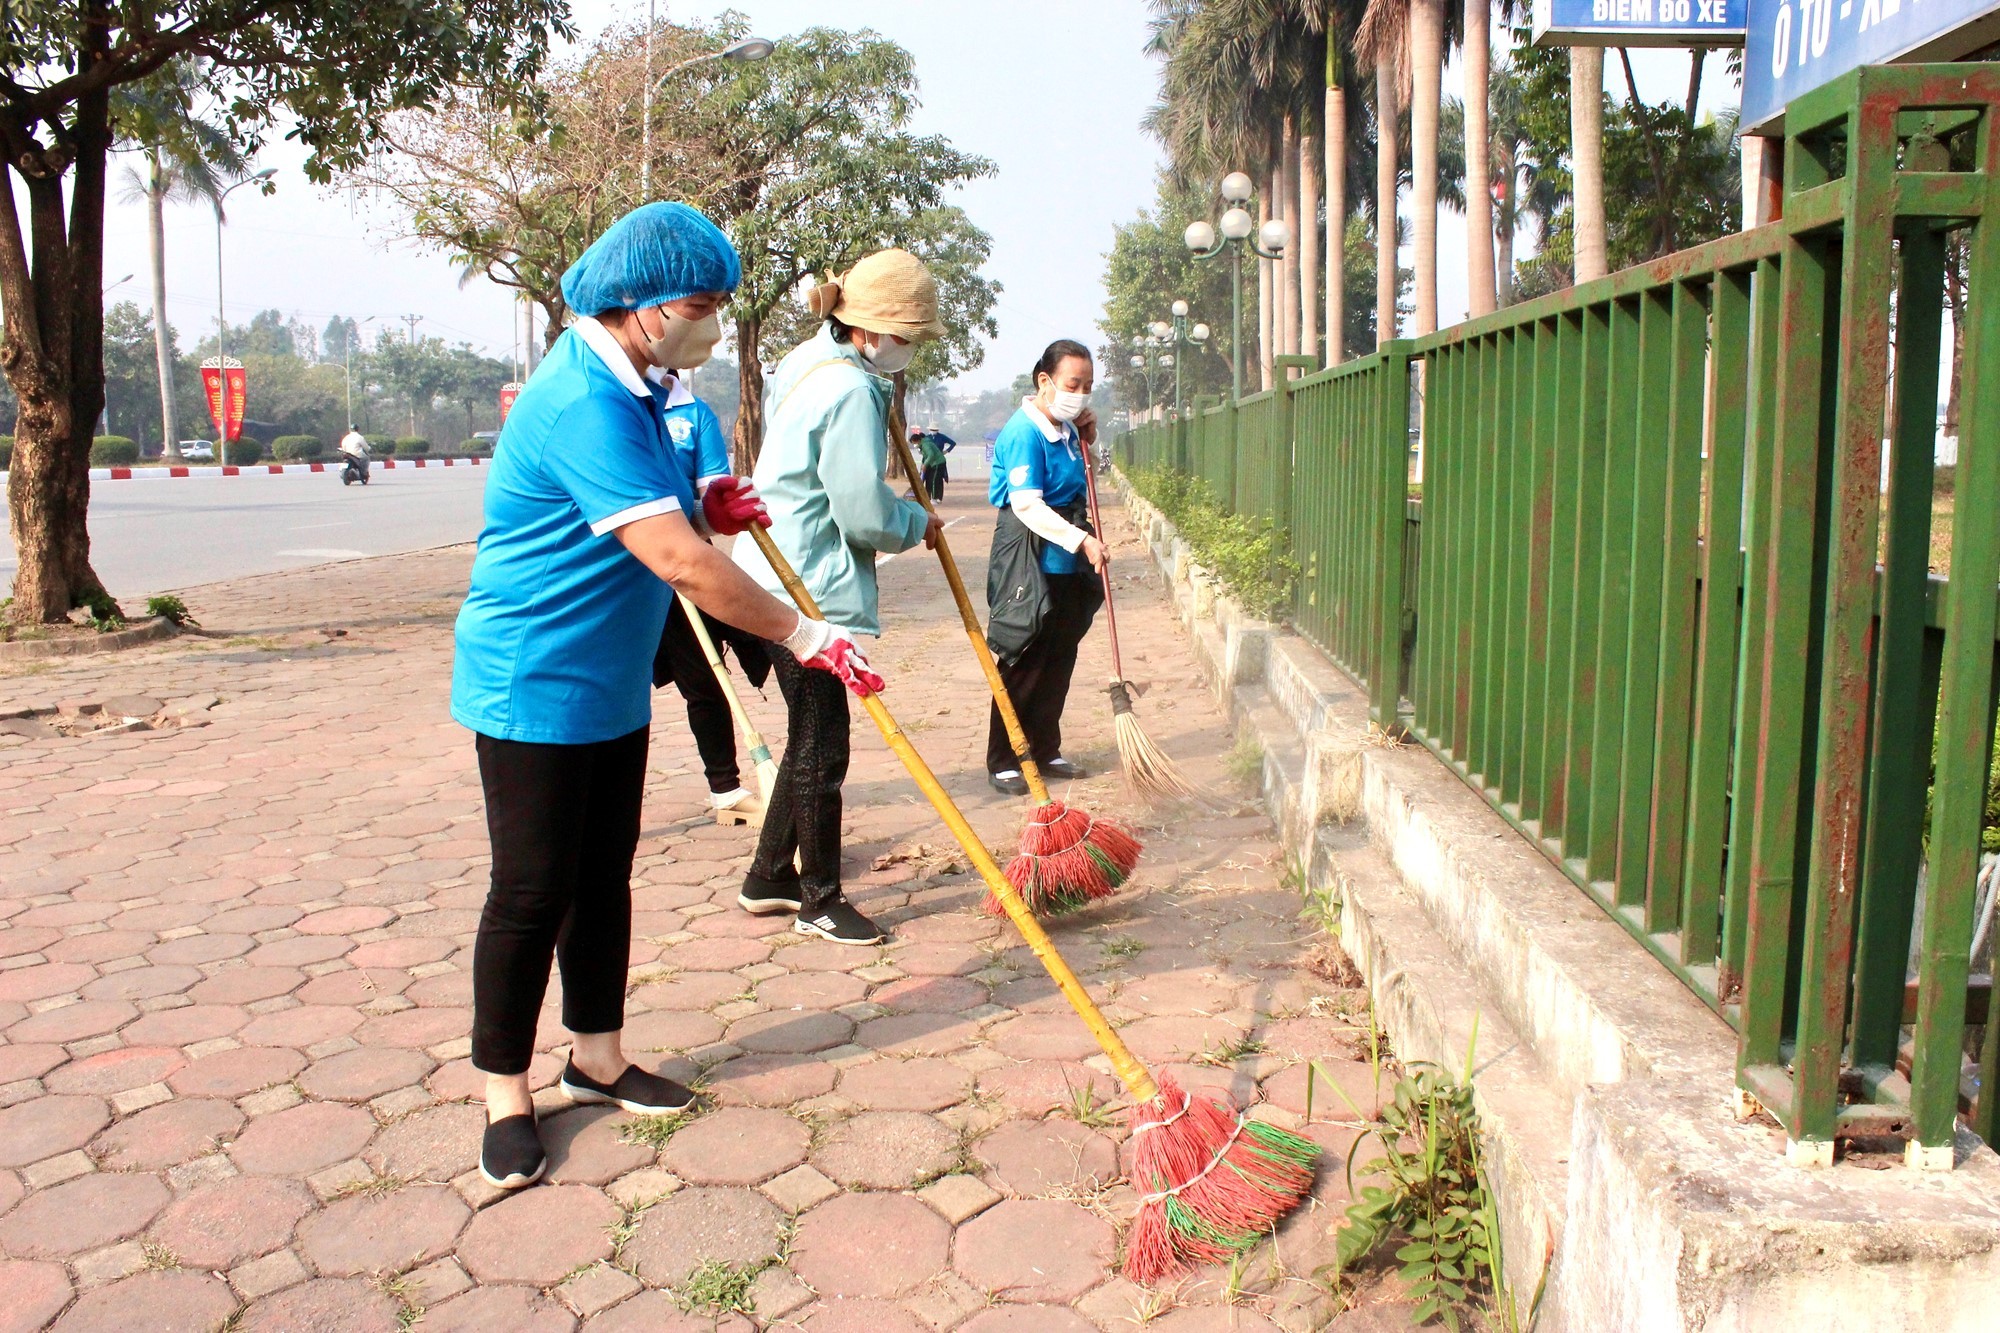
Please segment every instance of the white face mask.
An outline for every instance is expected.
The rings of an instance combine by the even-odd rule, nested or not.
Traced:
[[[860,349],[863,356],[877,373],[887,376],[904,370],[912,363],[916,349],[915,343],[898,343],[890,335],[881,334],[877,343],[872,347],[864,346]]]
[[[1051,401],[1047,409],[1047,414],[1052,420],[1064,422],[1074,421],[1089,405],[1089,395],[1085,393],[1058,390],[1053,393]]]
[[[663,322],[663,332],[659,337],[647,339],[647,353],[654,365],[663,369],[692,370],[707,362],[723,335],[718,316],[713,313],[700,320],[691,320],[661,306],[657,312]]]

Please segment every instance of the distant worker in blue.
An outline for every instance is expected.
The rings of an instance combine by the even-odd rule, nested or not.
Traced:
[[[1110,555],[1088,524],[1087,452],[1097,439],[1097,422],[1088,404],[1095,374],[1089,351],[1078,342],[1065,339],[1050,344],[1033,369],[1034,392],[1001,429],[993,445],[989,501],[1000,510],[993,537],[988,575],[989,641],[1039,771],[1051,778],[1076,779],[1088,774],[1062,753],[1062,716],[1080,644],[1104,598],[1102,578]],[[990,711],[987,763],[990,784],[1004,793],[1024,796],[1028,789],[996,705]]]
[[[948,474],[947,454],[956,448],[956,442],[943,432],[914,429],[910,433],[911,442],[919,459],[922,481],[933,504],[942,502]]]
[[[693,349],[713,340],[718,308],[740,281],[740,261],[724,234],[694,208],[655,202],[622,217],[563,274],[562,291],[575,319],[519,394],[497,445],[468,595],[456,625],[451,714],[474,733],[492,851],[491,880],[474,947],[472,1064],[487,1075],[482,1175],[504,1189],[533,1183],[546,1169],[527,1078],[552,958],[562,973],[563,1023],[573,1037],[559,1086],[569,1098],[655,1116],[689,1109],[691,1090],[627,1062],[621,1046],[632,909],[630,885],[647,765],[652,660],[675,594],[783,647],[793,661],[861,693],[881,687],[848,633],[806,618],[759,587],[703,537],[769,522],[754,487],[718,478],[699,499],[671,444],[664,404],[645,377],[647,369],[687,365]]]
[[[762,826],[764,801],[742,785],[733,714],[689,617],[686,601],[675,599],[654,657],[653,682],[657,689],[673,682],[684,700],[689,724],[709,788],[709,802],[717,823]],[[718,483],[734,483],[727,445],[716,413],[689,388],[688,374],[709,360],[722,330],[717,322],[681,354],[686,362],[673,370],[649,369],[646,377],[663,411],[669,441],[698,497]],[[704,617],[719,654],[733,649],[739,668],[752,685],[761,689],[772,668],[765,642],[714,617]]]

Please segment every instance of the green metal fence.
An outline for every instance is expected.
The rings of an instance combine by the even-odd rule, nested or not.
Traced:
[[[1275,391],[1132,432],[1120,442],[1127,466],[1191,466],[1236,510],[1286,526],[1302,568],[1293,621],[1368,686],[1376,717],[1406,726],[1740,1033],[1739,1087],[1781,1119],[1798,1158],[1823,1162],[1844,1137],[1904,1135],[1915,1163],[1947,1166],[1959,1123],[2000,1144],[2000,1026],[1986,1021],[1992,979],[1970,965],[1996,699],[1996,590],[2000,571],[2000,224],[2000,77],[2000,67],[1969,65],[1864,69],[1793,104],[1787,113],[1784,219],[1285,384]],[[1963,372],[1949,582],[1930,574],[1935,421],[1949,249],[1961,257]],[[1408,500],[1403,462],[1412,386],[1421,391],[1422,505]]]

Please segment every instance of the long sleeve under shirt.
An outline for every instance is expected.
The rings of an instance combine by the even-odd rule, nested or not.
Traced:
[[[1077,570],[1076,554],[1089,533],[1064,519],[1055,506],[1069,507],[1082,497],[1086,487],[1085,462],[1079,436],[1071,423],[1054,424],[1030,396],[996,437],[989,500],[997,507],[1009,507],[1028,530],[1045,541],[1040,564],[1046,573],[1069,574]]]

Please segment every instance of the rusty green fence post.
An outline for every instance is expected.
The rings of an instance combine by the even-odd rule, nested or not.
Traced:
[[[1368,654],[1370,715],[1378,726],[1391,731],[1399,729],[1401,649],[1405,529],[1408,491],[1411,368],[1415,343],[1397,339],[1377,349],[1382,363],[1376,378],[1374,477],[1371,492],[1370,536],[1373,651]]]

